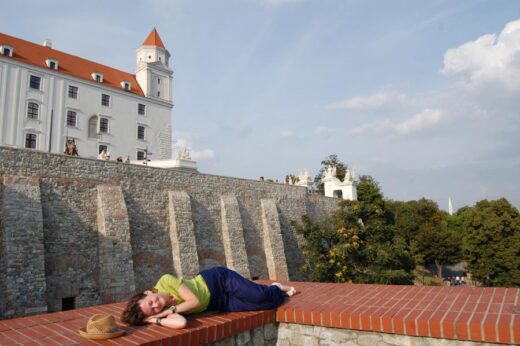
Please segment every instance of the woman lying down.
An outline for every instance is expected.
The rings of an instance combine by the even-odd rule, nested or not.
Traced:
[[[243,277],[234,271],[223,267],[216,267],[202,271],[192,279],[181,279],[168,274],[163,275],[157,283],[152,291],[148,290],[131,298],[122,314],[121,320],[126,323],[136,325],[151,323],[171,328],[185,328],[187,319],[179,313],[189,314],[201,312],[206,310],[219,311],[248,311],[274,309],[282,304],[286,296],[292,296],[296,291],[294,287],[274,283],[270,286],[257,284]]]

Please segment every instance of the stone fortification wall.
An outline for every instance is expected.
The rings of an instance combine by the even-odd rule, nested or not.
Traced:
[[[300,280],[299,268],[303,259],[297,246],[302,240],[290,226],[290,220],[299,220],[303,214],[308,213],[317,217],[333,210],[338,200],[308,193],[305,188],[249,180],[71,157],[34,151],[0,147],[0,289],[7,294],[0,304],[0,319],[43,311],[60,311],[63,304],[78,307],[127,299],[135,290],[147,289],[165,272],[191,277],[202,269],[217,265],[226,265],[249,277],[282,280]]]

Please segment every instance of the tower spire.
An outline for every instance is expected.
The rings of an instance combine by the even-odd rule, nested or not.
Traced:
[[[155,27],[153,29],[145,40],[142,45],[145,46],[156,46],[165,49],[165,47]]]

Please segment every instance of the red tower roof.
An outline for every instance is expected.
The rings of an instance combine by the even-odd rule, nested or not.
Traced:
[[[148,36],[143,43],[143,45],[150,46],[156,46],[165,49],[165,47],[156,29],[154,28]]]

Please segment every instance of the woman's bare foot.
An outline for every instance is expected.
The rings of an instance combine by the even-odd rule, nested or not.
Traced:
[[[296,291],[295,287],[291,286],[282,285],[282,284],[277,282],[273,282],[272,285],[274,285],[278,287],[289,296],[293,296],[296,292]]]

